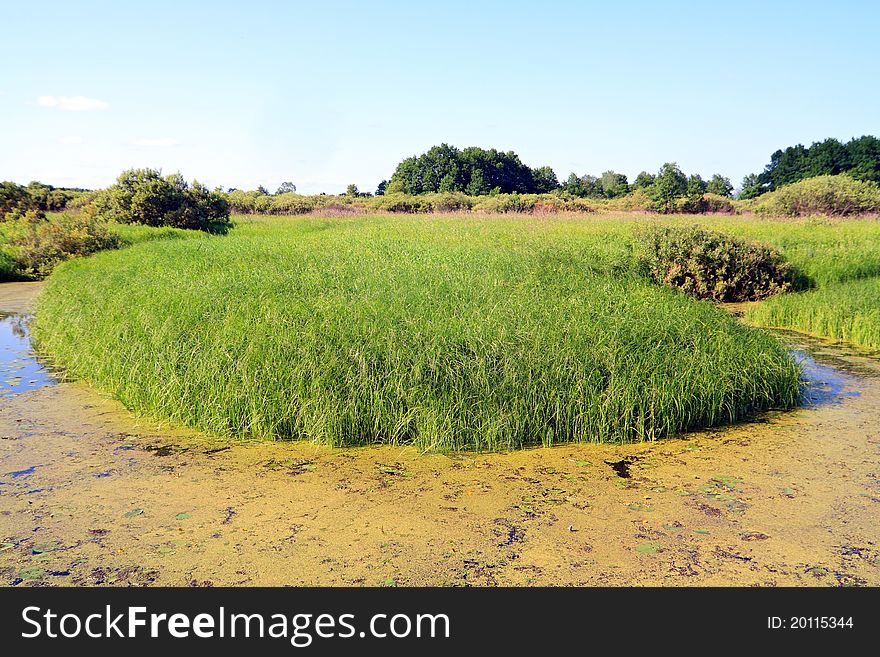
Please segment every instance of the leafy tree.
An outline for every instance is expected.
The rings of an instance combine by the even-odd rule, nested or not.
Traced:
[[[762,176],[758,174],[750,174],[744,177],[739,195],[739,199],[745,200],[758,197],[766,191],[767,191],[762,180]]]
[[[475,195],[490,194],[497,189],[499,193],[536,193],[540,191],[555,189],[558,184],[550,167],[544,167],[535,172],[521,162],[518,156],[512,151],[503,152],[495,149],[486,150],[478,147],[471,147],[460,150],[445,143],[434,147],[421,155],[407,158],[399,164],[386,188],[386,193],[398,191],[410,194],[419,194],[435,192],[465,192]]]
[[[464,191],[469,195],[474,196],[484,195],[489,193],[490,189],[486,181],[483,173],[481,169],[477,169],[471,172],[470,179]]]
[[[220,193],[212,191],[195,180],[190,186],[180,173],[176,173],[163,177],[160,171],[152,169],[131,169],[120,174],[115,184],[100,192],[93,203],[90,211],[101,218],[122,223],[138,223],[153,226],[169,226],[210,231],[222,231],[228,228],[229,210],[227,201]]]
[[[356,184],[348,184],[345,195],[349,197],[359,197],[359,191]]]
[[[707,185],[706,190],[710,193],[726,197],[730,197],[733,190],[733,186],[729,178],[721,176],[720,174],[714,174]]]
[[[559,189],[560,184],[555,173],[551,167],[547,166],[543,166],[532,170],[532,175],[533,189],[535,193],[548,193]]]
[[[648,188],[653,185],[655,180],[655,176],[645,171],[641,171],[636,177],[631,187],[638,188]]]
[[[773,153],[763,172],[757,175],[759,184],[744,185],[743,192],[748,195],[740,197],[747,198],[808,178],[824,175],[834,175],[846,173],[859,180],[880,182],[880,141],[872,136],[862,136],[843,144],[839,140],[831,138],[813,144],[808,148],[800,144]]]
[[[652,189],[652,196],[656,207],[659,211],[667,213],[673,212],[675,201],[686,194],[688,190],[688,179],[675,162],[663,164],[656,177]]]
[[[598,182],[604,196],[608,198],[613,198],[627,194],[629,191],[629,187],[627,177],[623,174],[619,174],[611,170],[603,172]]]
[[[595,176],[585,175],[579,178],[575,173],[571,173],[563,187],[564,191],[575,196],[586,198],[599,198],[605,195],[598,179]]]
[[[270,195],[270,193],[267,188],[266,189],[263,185],[259,185],[256,191],[261,195]]]
[[[275,194],[279,195],[287,193],[295,193],[297,188],[292,182],[283,182],[277,189]]]
[[[688,177],[686,192],[688,196],[695,197],[700,197],[707,191],[707,185],[699,174],[694,174]]]
[[[377,187],[375,194],[377,196],[382,196],[385,194],[388,183],[388,180],[382,180]]]

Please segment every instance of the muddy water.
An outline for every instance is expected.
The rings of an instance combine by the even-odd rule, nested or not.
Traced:
[[[789,335],[792,348],[801,352],[814,381],[804,392],[811,404],[792,412],[766,414],[754,422],[723,430],[692,433],[680,439],[624,447],[575,445],[505,454],[423,455],[412,449],[383,447],[333,450],[305,444],[231,442],[134,418],[117,403],[80,384],[44,385],[0,397],[0,585],[265,585],[280,584],[399,585],[879,585],[880,574],[880,362],[847,350]],[[24,313],[36,289],[0,285],[0,307]]]

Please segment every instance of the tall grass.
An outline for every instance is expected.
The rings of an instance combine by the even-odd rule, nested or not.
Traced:
[[[791,328],[816,335],[838,339],[857,345],[880,350],[880,278],[875,277],[830,285],[813,291],[792,295],[786,295],[771,299],[747,311],[748,319],[763,326]]]
[[[152,242],[63,264],[50,278],[38,305],[34,333],[37,345],[60,366],[114,394],[130,408],[222,434],[310,440],[331,445],[413,444],[423,449],[497,450],[568,441],[635,441],[666,436],[692,428],[732,422],[760,409],[797,404],[800,372],[776,339],[739,323],[715,306],[651,284],[634,273],[627,225],[569,219],[432,216],[273,219],[243,222],[228,236]]]

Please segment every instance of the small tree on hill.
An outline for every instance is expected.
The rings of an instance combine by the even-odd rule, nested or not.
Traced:
[[[652,194],[657,210],[666,213],[672,212],[677,199],[685,195],[688,189],[688,179],[675,162],[663,164],[656,177],[652,189]]]

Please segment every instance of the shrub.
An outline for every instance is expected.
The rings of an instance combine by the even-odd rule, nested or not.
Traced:
[[[60,214],[48,220],[40,211],[30,211],[24,214],[17,213],[8,229],[9,242],[15,250],[16,270],[21,276],[41,278],[47,276],[58,263],[74,257],[85,256],[101,250],[120,247],[119,237],[110,232],[107,222],[90,214]]]
[[[514,194],[503,194],[481,197],[478,202],[474,205],[474,209],[486,213],[512,213],[531,212],[538,200],[538,196],[533,194]]]
[[[196,181],[190,186],[179,173],[170,175],[163,178],[158,170],[148,169],[133,169],[120,174],[116,183],[99,194],[90,208],[100,218],[121,223],[136,223],[152,226],[167,226],[216,232],[225,230],[229,225],[229,206],[225,198],[217,192],[212,192]]]
[[[880,212],[880,187],[876,183],[856,180],[847,175],[818,176],[790,184],[761,196],[755,207],[755,212],[769,215],[800,216],[819,214],[834,216],[844,216]]]
[[[2,219],[15,210],[25,210],[30,209],[31,203],[30,196],[26,188],[13,182],[5,181],[0,183],[0,219]]]
[[[471,210],[475,203],[475,199],[463,193],[457,192],[448,192],[444,193],[430,194],[430,203],[434,212],[452,212],[467,211]]]
[[[657,282],[683,291],[698,298],[719,301],[746,301],[759,300],[792,288],[793,273],[791,266],[771,247],[755,242],[750,242],[722,233],[703,229],[698,226],[676,227],[660,227],[656,226],[641,231],[637,236],[636,252],[639,265],[643,272]]]
[[[652,212],[654,209],[654,204],[652,199],[646,190],[642,187],[634,187],[631,192],[623,196],[609,200],[606,204],[607,209],[614,210],[632,212]]]
[[[387,193],[381,196],[376,197],[372,200],[372,204],[375,210],[396,213],[417,213],[430,212],[434,209],[431,203],[425,196],[416,196],[399,193]]]
[[[13,253],[7,249],[0,247],[0,282],[18,280],[21,276],[18,271],[18,263]]]
[[[674,204],[675,211],[680,213],[701,214],[712,213],[733,214],[737,211],[732,199],[715,194],[705,193],[698,196],[687,196],[677,199]]]

